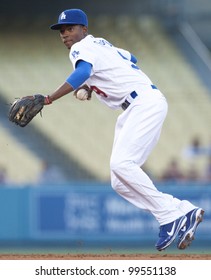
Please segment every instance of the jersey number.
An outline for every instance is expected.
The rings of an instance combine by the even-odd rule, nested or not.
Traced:
[[[101,90],[97,87],[95,86],[91,86],[91,88],[94,92],[95,90],[95,93],[99,95],[104,97],[108,97],[106,93]]]

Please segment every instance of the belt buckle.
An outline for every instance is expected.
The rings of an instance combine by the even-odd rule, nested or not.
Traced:
[[[134,99],[139,95],[135,92],[137,91],[134,91],[129,94],[129,95],[122,104],[121,106],[123,110],[126,110]],[[128,101],[129,98],[130,101]]]
[[[127,100],[126,98],[125,102],[123,102],[121,106],[123,110],[126,110],[129,106],[131,103],[127,101]]]

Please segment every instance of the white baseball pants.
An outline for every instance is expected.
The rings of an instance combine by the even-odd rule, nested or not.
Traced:
[[[161,131],[163,123],[167,113],[168,106],[165,98],[159,90],[148,88],[143,92],[138,95],[130,105],[117,119],[113,146],[110,163],[111,173],[111,181],[112,187],[118,194],[131,203],[141,209],[149,211],[152,213],[160,225],[163,225],[169,223],[186,214],[196,207],[189,202],[184,200],[182,201],[168,194],[163,193],[157,190],[153,183],[145,172],[141,168],[158,141]]]

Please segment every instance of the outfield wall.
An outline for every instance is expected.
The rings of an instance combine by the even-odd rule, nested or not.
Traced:
[[[100,245],[105,244],[126,245],[144,244],[146,243],[154,246],[158,233],[158,224],[152,216],[148,212],[141,211],[124,200],[120,197],[111,189],[110,185],[103,184],[71,183],[72,184],[57,186],[46,186],[34,187],[26,186],[22,188],[4,187],[0,188],[0,244],[13,244],[32,245],[38,243],[56,245],[63,243],[79,244],[81,241],[84,245],[89,244]],[[211,187],[207,185],[175,185],[167,184],[158,186],[160,190],[168,193],[172,193],[179,198],[187,199],[204,208],[205,212],[204,222],[200,226],[197,232],[197,237],[195,244],[199,246],[204,244],[211,249]]]

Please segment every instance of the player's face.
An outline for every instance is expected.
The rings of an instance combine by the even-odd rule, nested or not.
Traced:
[[[62,41],[69,50],[72,46],[72,45],[81,40],[87,35],[87,27],[79,25],[62,25],[60,29],[60,36]]]

